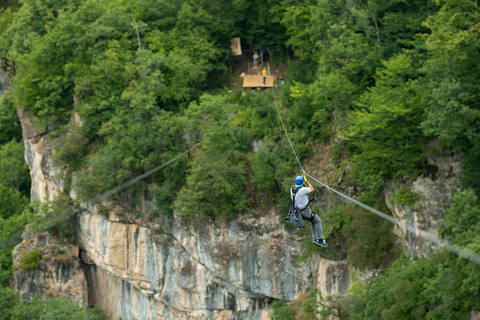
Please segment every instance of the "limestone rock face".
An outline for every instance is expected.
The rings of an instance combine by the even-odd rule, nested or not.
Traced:
[[[22,127],[22,131],[25,148],[25,159],[30,169],[30,173],[32,181],[31,194],[31,199],[40,201],[53,200],[63,189],[64,183],[61,177],[62,172],[59,168],[55,168],[52,160],[53,144],[48,135],[51,130],[51,127],[43,127],[36,123],[34,116],[30,115],[26,111],[19,109],[18,112]]]
[[[312,286],[320,287],[324,296],[346,293],[349,286],[349,273],[344,261],[335,263],[318,257],[301,267],[295,267],[295,260],[304,248],[296,235],[284,231],[281,221],[282,215],[274,210],[257,218],[242,216],[228,223],[216,223],[208,220],[194,226],[179,217],[166,221],[159,218],[152,224],[171,225],[160,234],[151,227],[109,220],[86,209],[77,219],[78,242],[83,260],[88,263],[87,274],[92,303],[108,310],[114,318],[135,319],[269,319],[267,307],[271,300],[284,298],[291,300]]]
[[[428,159],[428,173],[420,178],[409,182],[405,185],[398,182],[390,182],[385,185],[385,199],[388,207],[397,219],[398,218],[404,226],[395,228],[396,233],[402,238],[406,235],[406,241],[407,255],[423,256],[433,249],[439,249],[437,246],[420,238],[417,234],[413,234],[405,228],[405,224],[409,223],[419,230],[425,231],[434,235],[438,235],[437,229],[441,226],[441,222],[444,212],[444,208],[450,204],[452,197],[452,193],[460,188],[460,180],[459,173],[461,172],[463,163],[463,156],[459,154],[454,154],[446,150],[439,150],[438,154],[429,156]],[[407,189],[414,193],[418,198],[412,203],[402,204],[398,203],[398,194]]]
[[[6,71],[2,68],[0,68],[0,98],[2,97],[3,93],[7,90],[8,90],[11,85],[11,81],[10,77]]]
[[[88,295],[87,284],[84,272],[80,266],[78,246],[69,244],[63,240],[46,232],[42,233],[34,233],[27,228],[23,234],[23,242],[15,248],[13,254],[15,264],[18,270],[14,272],[12,283],[13,287],[22,298],[28,299],[32,298],[37,294],[65,297],[82,306],[88,306]],[[18,110],[19,117],[21,122],[25,149],[25,159],[29,167],[32,181],[31,194],[32,200],[46,201],[52,200],[63,190],[64,184],[61,169],[54,166],[51,155],[54,151],[53,141],[47,136],[51,128],[40,126],[33,116],[22,110]],[[35,249],[41,250],[41,258],[37,269],[25,272],[21,271],[21,260]]]
[[[12,284],[18,295],[24,299],[32,299],[36,294],[55,296],[60,296],[69,299],[76,304],[82,306],[86,306],[88,302],[88,294],[87,281],[78,261],[78,247],[74,245],[69,244],[46,232],[42,233],[32,233],[27,228],[23,235],[24,241],[16,247],[13,253],[16,270],[13,275]],[[41,250],[41,259],[37,262],[37,267],[32,270],[22,271],[24,259],[35,249]]]
[[[316,255],[299,267],[295,261],[304,252],[303,235],[285,230],[283,223],[285,213],[276,208],[257,213],[257,218],[250,214],[241,215],[227,224],[210,219],[194,222],[183,219],[176,212],[172,217],[152,214],[155,210],[151,199],[145,198],[135,210],[123,208],[118,204],[102,203],[107,212],[91,205],[81,204],[75,217],[76,245],[68,244],[47,233],[34,234],[26,230],[23,241],[14,251],[16,271],[12,280],[13,287],[23,298],[30,298],[37,294],[46,294],[65,297],[82,306],[97,305],[109,312],[113,319],[252,319],[269,319],[269,306],[273,299],[294,300],[311,288],[319,288],[323,297],[345,294],[349,290],[351,270],[344,261],[332,261]],[[399,220],[412,222],[419,229],[434,233],[443,214],[443,206],[450,204],[452,191],[459,187],[458,175],[462,167],[462,160],[460,156],[444,152],[429,158],[430,174],[408,183],[407,187],[419,196],[412,205],[398,203],[398,194],[406,185],[392,182],[386,184],[386,201],[389,208]],[[31,171],[32,181],[32,198],[39,201],[51,200],[65,188],[61,169],[54,166],[52,160],[54,145],[48,134],[50,127],[40,127],[32,116],[19,110],[26,150],[25,157]],[[432,246],[416,236],[398,228],[397,235],[408,234],[407,247],[411,254],[422,255]],[[21,271],[23,257],[35,249],[41,249],[42,257],[36,270]],[[326,193],[319,199],[321,207],[326,210],[343,200]],[[80,118],[73,113],[71,123],[82,126]],[[252,146],[254,150],[262,145],[256,141]],[[69,196],[76,197],[73,190]]]

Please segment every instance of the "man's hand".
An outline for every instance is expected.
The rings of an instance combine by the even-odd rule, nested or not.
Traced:
[[[309,193],[314,191],[314,189],[312,185],[308,182],[305,171],[303,171],[304,185],[305,186],[309,188],[310,189]]]

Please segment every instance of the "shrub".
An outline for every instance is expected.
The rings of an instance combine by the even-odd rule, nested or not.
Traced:
[[[75,231],[73,219],[74,212],[71,199],[65,194],[61,192],[54,200],[41,203],[34,203],[35,215],[37,219],[32,225],[32,230],[37,231],[41,231],[46,230],[63,238],[69,241],[73,241]]]
[[[304,311],[307,320],[314,320],[318,319],[318,316],[321,316],[321,319],[325,319],[330,316],[334,308],[330,306],[325,302],[319,289],[316,288],[309,290],[307,294],[307,298],[304,302],[302,306],[302,311]]]
[[[329,247],[319,251],[317,246],[313,245],[309,228],[306,228],[301,231],[309,234],[304,241],[305,251],[296,259],[296,265],[298,266],[305,262],[314,254],[320,254],[324,257],[330,259],[343,259],[347,258],[349,264],[360,269],[375,268],[385,267],[394,259],[399,255],[395,247],[395,237],[392,231],[392,225],[376,215],[356,206],[344,206],[325,212],[321,217],[324,228],[324,235],[327,240]]]
[[[402,187],[394,196],[394,203],[402,205],[407,205],[411,207],[415,201],[419,199],[419,197],[416,193],[405,187]]]
[[[87,142],[82,132],[82,128],[77,125],[70,125],[66,126],[58,132],[60,136],[57,141],[57,152],[54,154],[52,156],[53,161],[56,166],[64,165],[68,165],[72,170],[78,170],[80,167],[85,155],[86,142]]]
[[[238,154],[232,157],[228,157],[228,155],[222,155],[217,149],[201,150],[195,157],[192,163],[186,186],[181,190],[177,199],[177,207],[179,207],[183,216],[188,217],[218,216],[219,218],[226,219],[234,217],[238,212],[246,210],[249,206],[249,202],[245,195],[244,189],[246,184],[246,178],[245,165]]]
[[[295,320],[295,313],[294,309],[286,304],[285,300],[277,300],[272,303],[273,313],[273,320]]]
[[[20,258],[20,269],[22,272],[26,272],[36,270],[38,266],[38,263],[41,259],[41,250],[39,249],[35,249],[27,254]]]

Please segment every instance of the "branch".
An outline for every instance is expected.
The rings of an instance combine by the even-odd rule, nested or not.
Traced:
[[[373,20],[375,24],[377,37],[377,41],[379,46],[381,46],[381,42],[379,28],[377,20],[374,14],[372,13],[371,15]]]
[[[131,24],[134,29],[135,29],[138,41],[139,49],[141,51],[143,49],[141,43],[139,31],[138,26],[136,23],[134,18],[132,14],[131,17],[133,22]]]

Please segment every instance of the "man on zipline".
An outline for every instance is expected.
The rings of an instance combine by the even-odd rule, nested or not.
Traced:
[[[327,247],[328,245],[323,238],[324,237],[323,233],[322,224],[321,220],[316,213],[313,212],[309,205],[308,194],[314,191],[313,187],[305,178],[301,176],[297,176],[295,179],[295,185],[290,190],[292,200],[295,206],[299,209],[304,220],[310,221],[311,225],[311,229],[313,241],[315,245],[323,247]]]

